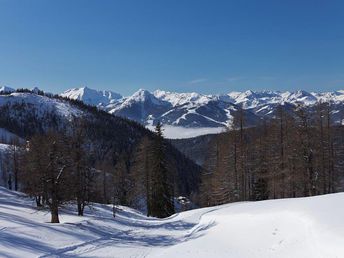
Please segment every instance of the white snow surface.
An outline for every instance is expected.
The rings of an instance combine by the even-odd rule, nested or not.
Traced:
[[[172,126],[168,130],[167,138],[186,138],[186,135],[195,136],[219,131],[218,127],[222,127],[222,131],[226,126],[230,125],[233,118],[233,114],[239,106],[251,111],[247,114],[253,120],[262,117],[272,115],[277,105],[284,105],[289,104],[293,105],[300,104],[307,106],[311,106],[315,104],[319,101],[339,104],[339,109],[344,102],[344,90],[340,90],[331,92],[309,92],[301,90],[295,91],[254,91],[250,90],[243,92],[231,92],[219,95],[213,94],[206,95],[195,92],[178,93],[161,90],[156,90],[152,92],[142,89],[127,97],[122,97],[118,94],[104,94],[108,91],[98,91],[83,87],[69,90],[61,94],[62,96],[83,101],[88,104],[96,106],[112,114],[123,116],[137,121],[145,125],[150,125],[151,121],[155,122],[160,121],[165,125]],[[337,116],[335,122],[340,123],[342,119]],[[180,132],[180,135],[175,136],[176,132]],[[332,112],[339,112],[339,110],[335,110]]]
[[[117,101],[117,103],[114,102],[112,105],[109,105],[109,113],[113,113],[116,111],[129,107],[134,104],[139,103],[141,104],[147,101],[149,101],[156,105],[163,105],[167,104],[165,102],[158,99],[152,94],[148,91],[148,90],[140,89],[137,91],[132,95],[128,97],[125,97]]]
[[[227,94],[218,95],[214,94],[210,95],[206,95],[194,92],[186,93],[180,93],[161,90],[157,90],[152,93],[146,90],[141,89],[130,96],[122,98],[119,94],[108,91],[97,91],[85,87],[81,88],[76,88],[68,90],[61,94],[61,96],[82,100],[86,103],[96,105],[102,104],[105,105],[110,104],[123,105],[123,103],[143,102],[148,96],[156,102],[159,100],[170,103],[173,107],[187,105],[191,108],[204,105],[210,101],[215,101],[220,99],[223,101],[242,105],[244,109],[256,108],[260,106],[270,104],[301,103],[307,106],[309,105],[313,105],[318,101],[330,101],[334,103],[340,103],[344,102],[344,90],[340,90],[331,92],[309,92],[301,90],[291,92],[287,91],[283,92],[279,91],[256,91],[248,90],[244,92],[230,92]],[[106,101],[99,101],[99,98],[103,98],[106,95]],[[121,108],[117,107],[116,110]]]
[[[60,95],[71,99],[83,101],[86,105],[87,104],[95,106],[101,106],[108,105],[121,99],[123,97],[119,94],[111,91],[105,91],[107,90],[100,91],[88,88],[89,87],[82,87],[80,88],[75,88],[67,90],[61,94]]]
[[[8,144],[0,143],[0,153],[5,153],[7,150],[8,152],[8,150],[10,147],[10,145]]]
[[[168,102],[172,104],[172,106],[178,106],[187,104],[191,104],[201,106],[199,105],[205,104],[212,100],[216,99],[216,96],[210,95],[205,95],[194,92],[188,93],[180,93],[164,91],[160,90],[156,90],[153,94],[157,98]]]
[[[0,87],[0,92],[5,93],[11,93],[15,91],[13,88],[7,86],[4,86]]]
[[[75,116],[79,116],[83,113],[81,111],[65,101],[64,101],[30,93],[19,93],[15,92],[8,95],[0,95],[0,106],[8,104],[19,104],[23,103],[27,104],[32,105],[37,108],[38,112],[42,113],[46,111],[50,111],[55,110],[61,115],[67,117]]]
[[[149,218],[130,208],[120,207],[114,219],[111,206],[95,204],[90,208],[86,208],[86,215],[82,217],[77,216],[74,206],[67,205],[62,209],[60,217],[61,224],[49,224],[50,214],[46,211],[34,208],[32,199],[28,198],[24,194],[12,192],[0,187],[0,257],[122,257],[160,257],[169,258],[182,257],[199,258],[208,257],[259,258],[304,258],[308,257],[317,258],[339,258],[344,256],[344,205],[344,193],[333,194],[309,198],[287,199],[253,202],[244,202],[193,210],[177,214],[165,219]]]

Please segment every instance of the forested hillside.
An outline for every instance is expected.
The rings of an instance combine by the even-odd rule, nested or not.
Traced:
[[[138,123],[114,116],[78,101],[68,100],[57,96],[47,95],[42,92],[32,92],[28,90],[17,90],[17,92],[0,95],[0,128],[16,137],[4,141],[9,147],[2,154],[3,168],[1,172],[2,181],[8,188],[25,191],[35,197],[38,206],[49,206],[52,212],[61,204],[67,201],[77,200],[80,215],[84,206],[93,201],[125,205],[139,208],[149,212],[147,195],[154,195],[154,188],[148,186],[163,184],[170,193],[169,201],[174,207],[174,196],[184,196],[188,198],[195,195],[198,190],[200,175],[200,167],[196,165],[177,150],[167,141],[162,139],[162,132],[158,135],[146,129]],[[149,156],[145,161],[150,166],[142,168],[142,164],[136,165],[141,156],[140,149],[143,145],[147,148],[146,152],[153,153],[158,148],[158,154]],[[154,170],[164,167],[166,177],[157,179],[158,174]],[[171,208],[168,213],[161,213],[160,216],[167,216],[175,211]],[[159,216],[154,211],[152,215]]]
[[[276,116],[268,120],[262,120],[260,124],[254,127],[245,127],[245,115],[237,116],[234,121],[233,128],[227,132],[214,137],[208,145],[208,149],[204,165],[204,171],[202,176],[201,197],[201,202],[204,206],[221,204],[236,201],[274,199],[279,198],[309,196],[338,192],[343,190],[344,168],[344,126],[332,123],[333,112],[329,103],[319,103],[315,108],[314,112],[310,112],[302,106],[297,106],[290,112],[285,112],[284,108],[279,108]]]

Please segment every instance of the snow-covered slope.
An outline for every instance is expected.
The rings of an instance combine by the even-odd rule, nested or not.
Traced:
[[[129,97],[125,97],[110,91],[97,91],[85,87],[68,90],[60,95],[61,96],[82,101],[90,105],[96,106],[112,114],[134,120],[152,128],[159,120],[165,127],[165,137],[170,138],[184,138],[223,131],[225,127],[231,124],[235,115],[241,106],[244,110],[245,122],[247,126],[255,125],[263,117],[272,117],[276,114],[277,106],[282,105],[287,109],[291,109],[297,104],[302,104],[310,108],[319,101],[330,101],[332,105],[332,122],[343,123],[344,111],[344,91],[340,91],[320,93],[302,91],[288,92],[268,91],[256,92],[252,91],[240,92],[233,92],[223,95],[207,95],[196,93],[177,93],[158,90],[152,93],[146,90],[141,89]],[[64,116],[80,115],[80,112],[65,101],[50,98],[36,94],[14,92],[10,94],[0,95],[0,106],[10,103],[25,103],[34,106],[41,112],[54,109]],[[10,93],[13,89],[2,87],[5,92]]]
[[[39,95],[31,93],[19,93],[15,92],[8,95],[0,95],[0,107],[6,105],[20,104],[24,104],[29,105],[33,107],[41,114],[47,111],[55,111],[62,116],[66,117],[77,116],[81,115],[81,111],[69,104],[68,102]]]
[[[119,94],[111,91],[99,91],[91,89],[87,87],[81,87],[83,88],[78,88],[70,89],[60,94],[61,96],[72,99],[77,100],[83,101],[86,104],[90,105],[103,107],[115,102],[116,102],[122,98],[123,97]]]
[[[284,103],[294,104],[299,103],[305,105],[314,105],[319,98],[317,93],[312,94],[305,91],[286,92],[272,91],[266,91],[256,92],[249,90],[244,92],[232,92],[228,94],[232,102],[236,104],[240,104],[243,108],[247,109],[256,108],[263,105],[274,104],[286,104]]]
[[[214,100],[215,98],[214,96],[210,95],[205,95],[194,92],[190,93],[178,93],[159,90],[157,90],[153,93],[156,98],[164,100],[171,103],[173,107],[174,106],[178,106],[188,104],[199,105],[206,104],[210,101]]]
[[[78,217],[73,206],[65,206],[62,211],[61,218],[61,224],[48,224],[50,214],[46,210],[39,211],[33,207],[33,201],[22,194],[12,192],[0,187],[0,257],[160,257],[193,257],[198,258],[207,257],[264,258],[303,258],[307,257],[318,258],[327,258],[342,257],[344,250],[344,208],[342,204],[344,200],[344,193],[307,198],[289,199],[255,202],[237,203],[189,211],[177,214],[165,219],[148,218],[134,210],[121,206],[113,219],[111,206],[95,204],[86,210],[86,216]]]
[[[144,124],[148,124],[149,120],[152,118],[159,116],[169,110],[170,106],[168,102],[158,99],[152,94],[146,90],[140,89],[132,95],[128,97],[122,99],[116,103],[111,104],[105,107],[105,108],[109,113],[117,115],[123,117],[131,119]]]
[[[11,93],[15,91],[13,88],[7,86],[3,86],[1,87],[0,88],[0,93]]]
[[[188,128],[199,128],[206,132],[208,128],[214,128],[218,131],[222,129],[230,123],[233,118],[233,114],[237,111],[237,106],[227,101],[229,99],[214,95],[206,95],[195,93],[176,93],[157,90],[153,93],[146,90],[140,89],[132,95],[119,99],[111,99],[110,104],[99,104],[99,101],[87,100],[88,104],[93,103],[97,103],[96,105],[112,114],[128,118],[139,122],[147,126],[154,125],[159,121],[163,124],[175,127]],[[84,99],[81,93],[85,88],[70,90],[62,94],[62,96],[82,100]],[[254,114],[248,112],[246,117],[249,123],[258,119]]]

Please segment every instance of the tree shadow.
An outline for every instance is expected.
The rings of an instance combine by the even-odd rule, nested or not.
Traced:
[[[203,215],[214,210],[210,210],[204,213],[198,218],[196,224],[178,219],[178,214],[165,219],[149,218],[133,210],[120,210],[113,219],[111,207],[96,205],[94,211],[88,211],[85,215],[85,219],[75,223],[71,223],[53,224],[37,221],[31,216],[21,216],[13,213],[20,211],[22,213],[33,211],[33,213],[42,213],[30,204],[31,199],[25,198],[22,194],[14,195],[11,191],[9,196],[1,197],[0,214],[0,221],[8,221],[14,224],[14,226],[0,227],[0,246],[8,247],[10,249],[27,252],[29,257],[32,254],[42,253],[44,258],[53,256],[62,257],[76,257],[71,253],[76,250],[81,254],[83,249],[88,250],[95,250],[103,248],[107,246],[120,247],[165,247],[175,245],[201,237],[212,227],[216,225],[214,221],[206,223],[199,223]],[[64,238],[73,240],[76,244],[59,248],[54,247],[54,237]],[[66,209],[61,209],[61,214],[66,214],[71,215],[75,213],[74,208],[69,205]],[[29,234],[38,234],[34,236],[23,233],[18,233],[17,229],[21,227],[28,229]],[[13,257],[12,253],[10,254],[0,248],[0,257]],[[25,230],[18,230],[25,233]],[[40,234],[45,237],[43,239]]]

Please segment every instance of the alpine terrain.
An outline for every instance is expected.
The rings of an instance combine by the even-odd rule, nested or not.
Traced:
[[[165,127],[166,137],[173,138],[188,138],[205,134],[222,132],[227,127],[231,125],[234,117],[238,114],[239,109],[243,109],[245,115],[246,125],[250,126],[258,124],[261,119],[275,117],[278,106],[282,106],[285,110],[290,110],[299,105],[304,106],[311,110],[320,102],[330,102],[332,106],[333,122],[339,124],[343,122],[344,114],[344,91],[327,92],[321,93],[301,91],[290,92],[268,91],[257,92],[249,90],[244,92],[231,92],[227,94],[219,95],[207,95],[196,93],[177,93],[158,90],[151,92],[141,89],[130,96],[124,97],[117,93],[109,91],[99,91],[91,89],[87,87],[70,89],[60,94],[61,96],[82,101],[87,104],[95,106],[112,114],[124,117],[138,122],[151,129],[159,120]]]

